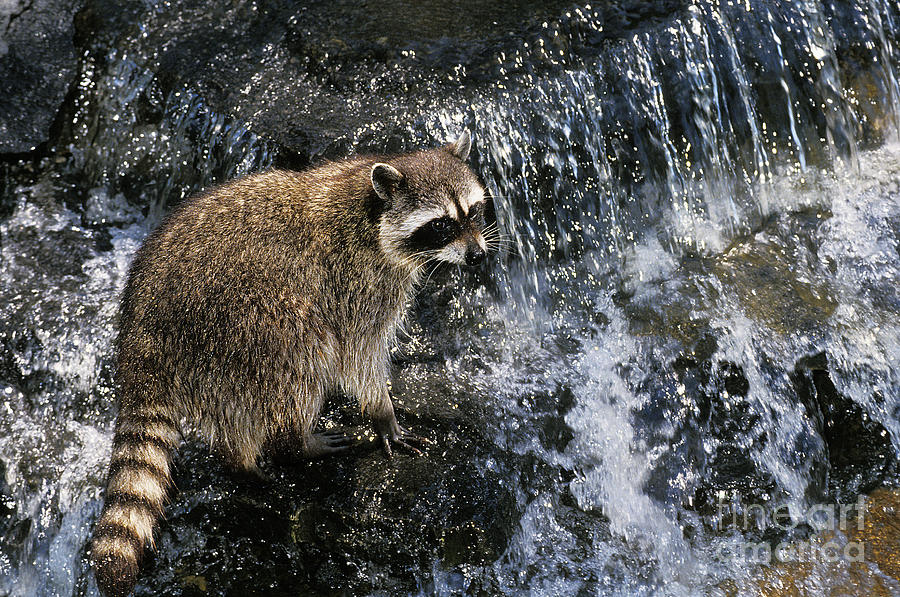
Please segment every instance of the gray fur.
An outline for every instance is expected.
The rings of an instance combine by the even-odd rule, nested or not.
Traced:
[[[358,157],[325,164],[302,173],[275,170],[238,179],[184,202],[148,237],[134,259],[122,299],[117,352],[116,386],[120,405],[106,503],[94,534],[92,552],[99,586],[108,595],[127,595],[135,583],[144,546],[152,543],[152,529],[163,510],[166,491],[170,483],[169,458],[181,420],[199,429],[212,447],[238,469],[255,473],[259,455],[276,441],[310,457],[327,451],[328,445],[313,433],[326,394],[338,390],[356,396],[387,448],[413,437],[398,426],[388,389],[390,348],[423,265],[433,259],[459,260],[449,253],[410,252],[398,227],[417,223],[417,213],[441,210],[456,214],[461,194],[483,193],[483,186],[458,156],[468,154],[468,134],[464,142],[449,153],[446,147],[397,156]],[[460,247],[485,245],[479,228],[468,222],[453,242]]]

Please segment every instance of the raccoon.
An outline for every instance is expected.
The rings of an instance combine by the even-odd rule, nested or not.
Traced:
[[[334,390],[356,396],[386,454],[392,456],[392,445],[416,452],[427,442],[398,425],[389,391],[389,350],[424,265],[435,261],[473,265],[482,262],[487,252],[484,215],[488,194],[466,162],[472,142],[467,131],[455,141],[442,147],[394,156],[362,156],[324,164],[303,172],[274,170],[241,178],[185,201],[148,237],[132,263],[121,302],[115,380],[119,404],[104,506],[93,533],[91,556],[99,588],[108,596],[127,595],[134,589],[144,549],[153,546],[153,530],[163,512],[171,482],[169,461],[184,422],[190,423],[237,470],[259,475],[258,460],[264,451],[274,450],[308,458],[345,451],[355,441],[336,432],[313,433],[324,398]]]

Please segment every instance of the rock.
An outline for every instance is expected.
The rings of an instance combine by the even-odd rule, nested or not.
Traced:
[[[747,315],[781,334],[813,333],[824,326],[837,304],[832,289],[825,281],[805,278],[802,273],[808,270],[796,264],[806,265],[806,239],[813,239],[817,228],[826,215],[816,212],[799,212],[774,218],[752,236],[735,243],[724,253],[716,257],[714,272],[730,294],[738,298]]]
[[[0,4],[0,31],[6,31],[0,39],[0,78],[4,88],[0,96],[0,153],[17,153],[30,152],[49,139],[51,127],[63,101],[77,74],[78,64],[74,42],[74,16],[81,2],[65,2],[61,0],[14,0]]]
[[[897,473],[897,464],[889,435],[884,426],[867,415],[861,406],[838,391],[829,375],[827,358],[824,352],[804,359],[797,364],[792,380],[800,398],[806,406],[824,441],[827,452],[828,494],[843,500],[881,485]]]
[[[4,460],[0,460],[0,517],[6,517],[16,512],[16,503],[6,479],[7,466]]]
[[[205,454],[205,448],[190,443],[176,455],[176,493],[161,527],[155,559],[141,579],[137,595],[162,593],[199,594],[201,582],[237,594],[263,587],[284,594],[369,594],[374,590],[397,594],[414,592],[423,572],[436,562],[447,570],[491,564],[503,554],[522,514],[513,480],[522,465],[484,437],[479,414],[458,403],[466,390],[448,389],[446,377],[432,377],[417,369],[415,376],[401,372],[395,383],[399,419],[407,426],[435,442],[422,457],[399,452],[389,461],[378,448],[364,447],[346,456],[289,464],[269,464],[273,480],[267,487],[242,481],[224,471],[219,458]],[[323,417],[328,423],[345,427],[362,423],[354,400],[334,400]]]
[[[900,512],[900,491],[896,488],[881,488],[872,492],[866,501],[866,510],[862,529],[858,524],[850,526],[849,537],[851,541],[862,542],[865,547],[865,559],[878,565],[881,572],[900,582]]]
[[[283,0],[230,4],[177,0],[148,9],[127,1],[117,17],[110,16],[106,2],[89,0],[79,20],[80,37],[104,52],[112,46],[155,76],[164,93],[184,87],[202,96],[212,109],[250,127],[256,133],[286,149],[288,166],[300,167],[315,157],[343,155],[353,146],[366,150],[397,151],[417,141],[409,138],[408,124],[422,121],[429,111],[430,98],[441,98],[441,105],[466,104],[466,93],[511,78],[511,69],[529,73],[578,63],[599,51],[606,39],[630,35],[681,10],[681,0],[649,2],[623,0],[594,9],[593,14],[572,14],[570,2],[522,3],[512,10],[508,4],[487,4],[470,0],[451,5],[431,1],[411,11],[407,3],[391,0],[369,5],[347,0],[299,5]],[[528,54],[513,67],[500,65],[499,55]],[[552,46],[552,56],[534,52],[547,39]]]
[[[893,581],[900,582],[900,554],[897,547],[900,543],[900,492],[895,488],[879,488],[866,497],[863,520],[856,518],[848,521],[841,536],[830,530],[817,534],[805,541],[788,544],[785,549],[787,562],[774,559],[772,564],[761,567],[749,583],[725,583],[722,587],[728,595],[760,595],[768,597],[792,597],[818,593],[826,586],[828,595],[867,595],[888,597],[896,594]]]

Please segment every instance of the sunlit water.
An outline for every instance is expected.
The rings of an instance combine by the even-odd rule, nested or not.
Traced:
[[[764,502],[769,511],[783,505],[800,524],[813,503],[852,500],[869,479],[848,476],[836,487],[824,473],[829,454],[821,422],[797,384],[810,358],[822,361],[837,392],[857,406],[895,463],[900,453],[900,290],[900,166],[897,9],[890,2],[870,1],[835,8],[814,2],[723,4],[699,1],[665,29],[621,41],[581,68],[517,75],[452,103],[437,97],[426,111],[409,115],[435,140],[444,140],[467,124],[476,136],[476,164],[496,196],[496,218],[506,239],[483,286],[471,275],[450,276],[459,287],[445,315],[467,348],[446,362],[448,384],[465,381],[496,415],[487,431],[499,450],[526,455],[559,474],[548,484],[513,479],[522,513],[505,553],[491,566],[448,567],[439,562],[420,572],[420,592],[446,594],[475,591],[546,594],[715,594],[726,580],[740,586],[755,574],[755,562],[725,555],[766,529],[722,527],[721,507]],[[71,158],[60,170],[16,189],[12,213],[0,225],[0,312],[6,321],[0,365],[0,457],[5,475],[0,513],[10,517],[0,544],[0,595],[94,594],[84,556],[111,444],[110,344],[116,303],[131,256],[168,204],[198,188],[270,165],[272,151],[249,130],[213,112],[188,89],[161,100],[165,117],[159,126],[139,126],[133,102],[152,78],[127,56],[112,55],[105,71],[86,73]],[[70,172],[85,172],[97,185],[80,208],[63,201]],[[124,176],[140,168],[146,213],[116,192]],[[561,53],[549,28],[545,44],[497,60],[515,70],[537,53]],[[850,38],[864,72],[840,65],[835,47]],[[590,6],[572,12],[572,27],[595,27]],[[487,366],[477,374],[466,363],[476,353]],[[880,480],[896,482],[896,466]]]

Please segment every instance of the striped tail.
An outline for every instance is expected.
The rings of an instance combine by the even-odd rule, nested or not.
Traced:
[[[172,417],[142,408],[123,408],[117,420],[104,507],[94,530],[91,552],[92,563],[99,588],[106,597],[127,596],[132,590],[136,582],[145,546],[154,547],[153,530],[163,511],[171,481],[170,470],[170,454],[175,445],[177,430]]]

